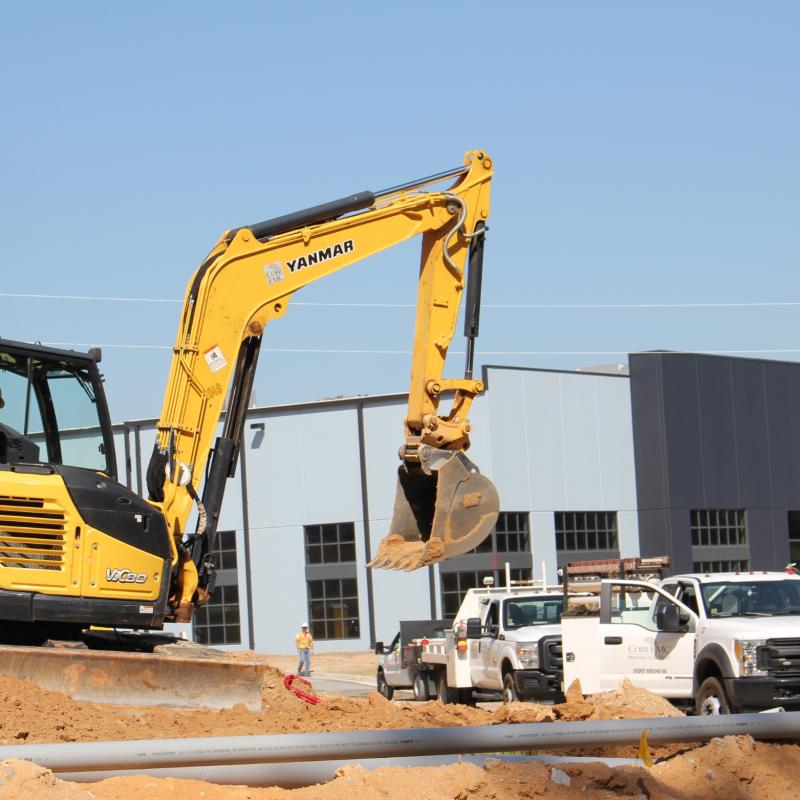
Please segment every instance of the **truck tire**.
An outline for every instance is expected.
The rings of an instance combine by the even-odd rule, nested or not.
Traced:
[[[457,690],[454,690],[448,687],[447,683],[446,670],[439,670],[436,679],[436,684],[438,699],[444,704],[451,704],[457,702]]]
[[[506,703],[514,702],[519,700],[519,698],[514,681],[513,672],[506,672],[503,677],[503,688],[502,692],[503,702]]]
[[[704,680],[700,686],[696,699],[696,711],[697,715],[711,715],[726,714],[733,713],[721,680],[712,675]]]
[[[475,706],[476,702],[473,689],[469,687],[458,689],[458,703],[461,704],[471,706]]]
[[[418,672],[414,677],[413,688],[414,699],[418,701],[426,701],[430,700],[430,690],[427,675]]]
[[[387,684],[383,670],[378,670],[377,677],[377,691],[388,700],[392,699],[395,690]]]

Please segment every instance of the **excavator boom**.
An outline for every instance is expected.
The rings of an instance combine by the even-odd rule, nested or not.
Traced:
[[[469,446],[469,407],[484,386],[471,375],[471,358],[465,378],[443,379],[444,364],[466,285],[468,255],[473,276],[479,281],[492,172],[492,160],[483,152],[470,150],[459,168],[378,192],[362,192],[285,216],[225,232],[190,281],[174,349],[171,370],[148,474],[149,499],[160,506],[171,527],[183,579],[172,603],[179,621],[190,618],[192,608],[213,586],[213,564],[210,560],[225,482],[233,473],[262,336],[268,324],[284,315],[297,289],[413,237],[422,236],[422,248],[409,396],[395,510],[389,532],[370,566],[412,570],[471,550],[492,530],[499,508],[496,490],[464,454]],[[468,337],[470,355],[477,330],[478,289],[473,285]],[[194,503],[200,510],[200,528],[190,533],[183,528]],[[213,438],[229,385],[230,397],[222,436]],[[423,191],[421,187],[452,176],[456,183],[444,191]],[[454,399],[448,414],[440,413],[440,399],[448,392]],[[199,483],[205,471],[208,475],[201,500]]]

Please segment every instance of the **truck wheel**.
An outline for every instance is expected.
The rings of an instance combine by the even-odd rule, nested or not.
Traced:
[[[473,689],[468,687],[469,688],[462,688],[458,690],[458,703],[463,705],[474,706],[476,705]]]
[[[413,687],[413,692],[415,700],[420,701],[428,701],[430,698],[429,684],[426,676],[420,673],[417,673],[414,678]]]
[[[377,674],[377,691],[388,700],[392,699],[395,690],[387,684],[383,670],[379,670]]]
[[[512,672],[506,672],[503,678],[503,688],[502,695],[504,703],[508,703],[518,701],[519,699],[515,685]]]
[[[457,700],[457,690],[454,690],[448,687],[447,683],[446,670],[440,670],[437,674],[436,683],[437,693],[439,701],[445,704],[455,703]]]
[[[731,708],[723,686],[721,682],[718,678],[712,676],[705,679],[700,686],[696,700],[696,713],[699,715],[710,715],[727,714],[731,713]]]

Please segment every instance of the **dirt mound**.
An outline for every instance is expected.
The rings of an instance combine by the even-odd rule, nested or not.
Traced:
[[[531,703],[513,703],[494,711],[463,705],[444,705],[439,702],[390,702],[375,692],[363,699],[327,694],[319,705],[311,705],[285,689],[280,670],[268,668],[262,688],[262,710],[254,714],[242,706],[224,710],[190,710],[104,706],[78,701],[28,682],[0,675],[0,743],[9,744],[159,738],[166,737],[236,735],[391,728],[432,727],[511,723],[551,722],[561,720],[602,719],[675,715],[679,713],[665,701],[631,685],[584,700],[578,687],[571,690],[565,703],[553,707]]]

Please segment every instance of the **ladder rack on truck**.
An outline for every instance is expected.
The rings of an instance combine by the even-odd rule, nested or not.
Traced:
[[[649,557],[638,557],[615,559],[588,560],[571,562],[559,569],[565,610],[569,609],[568,600],[569,595],[585,593],[599,594],[602,579],[627,578],[647,581],[664,579],[669,571],[670,561],[667,556]]]

